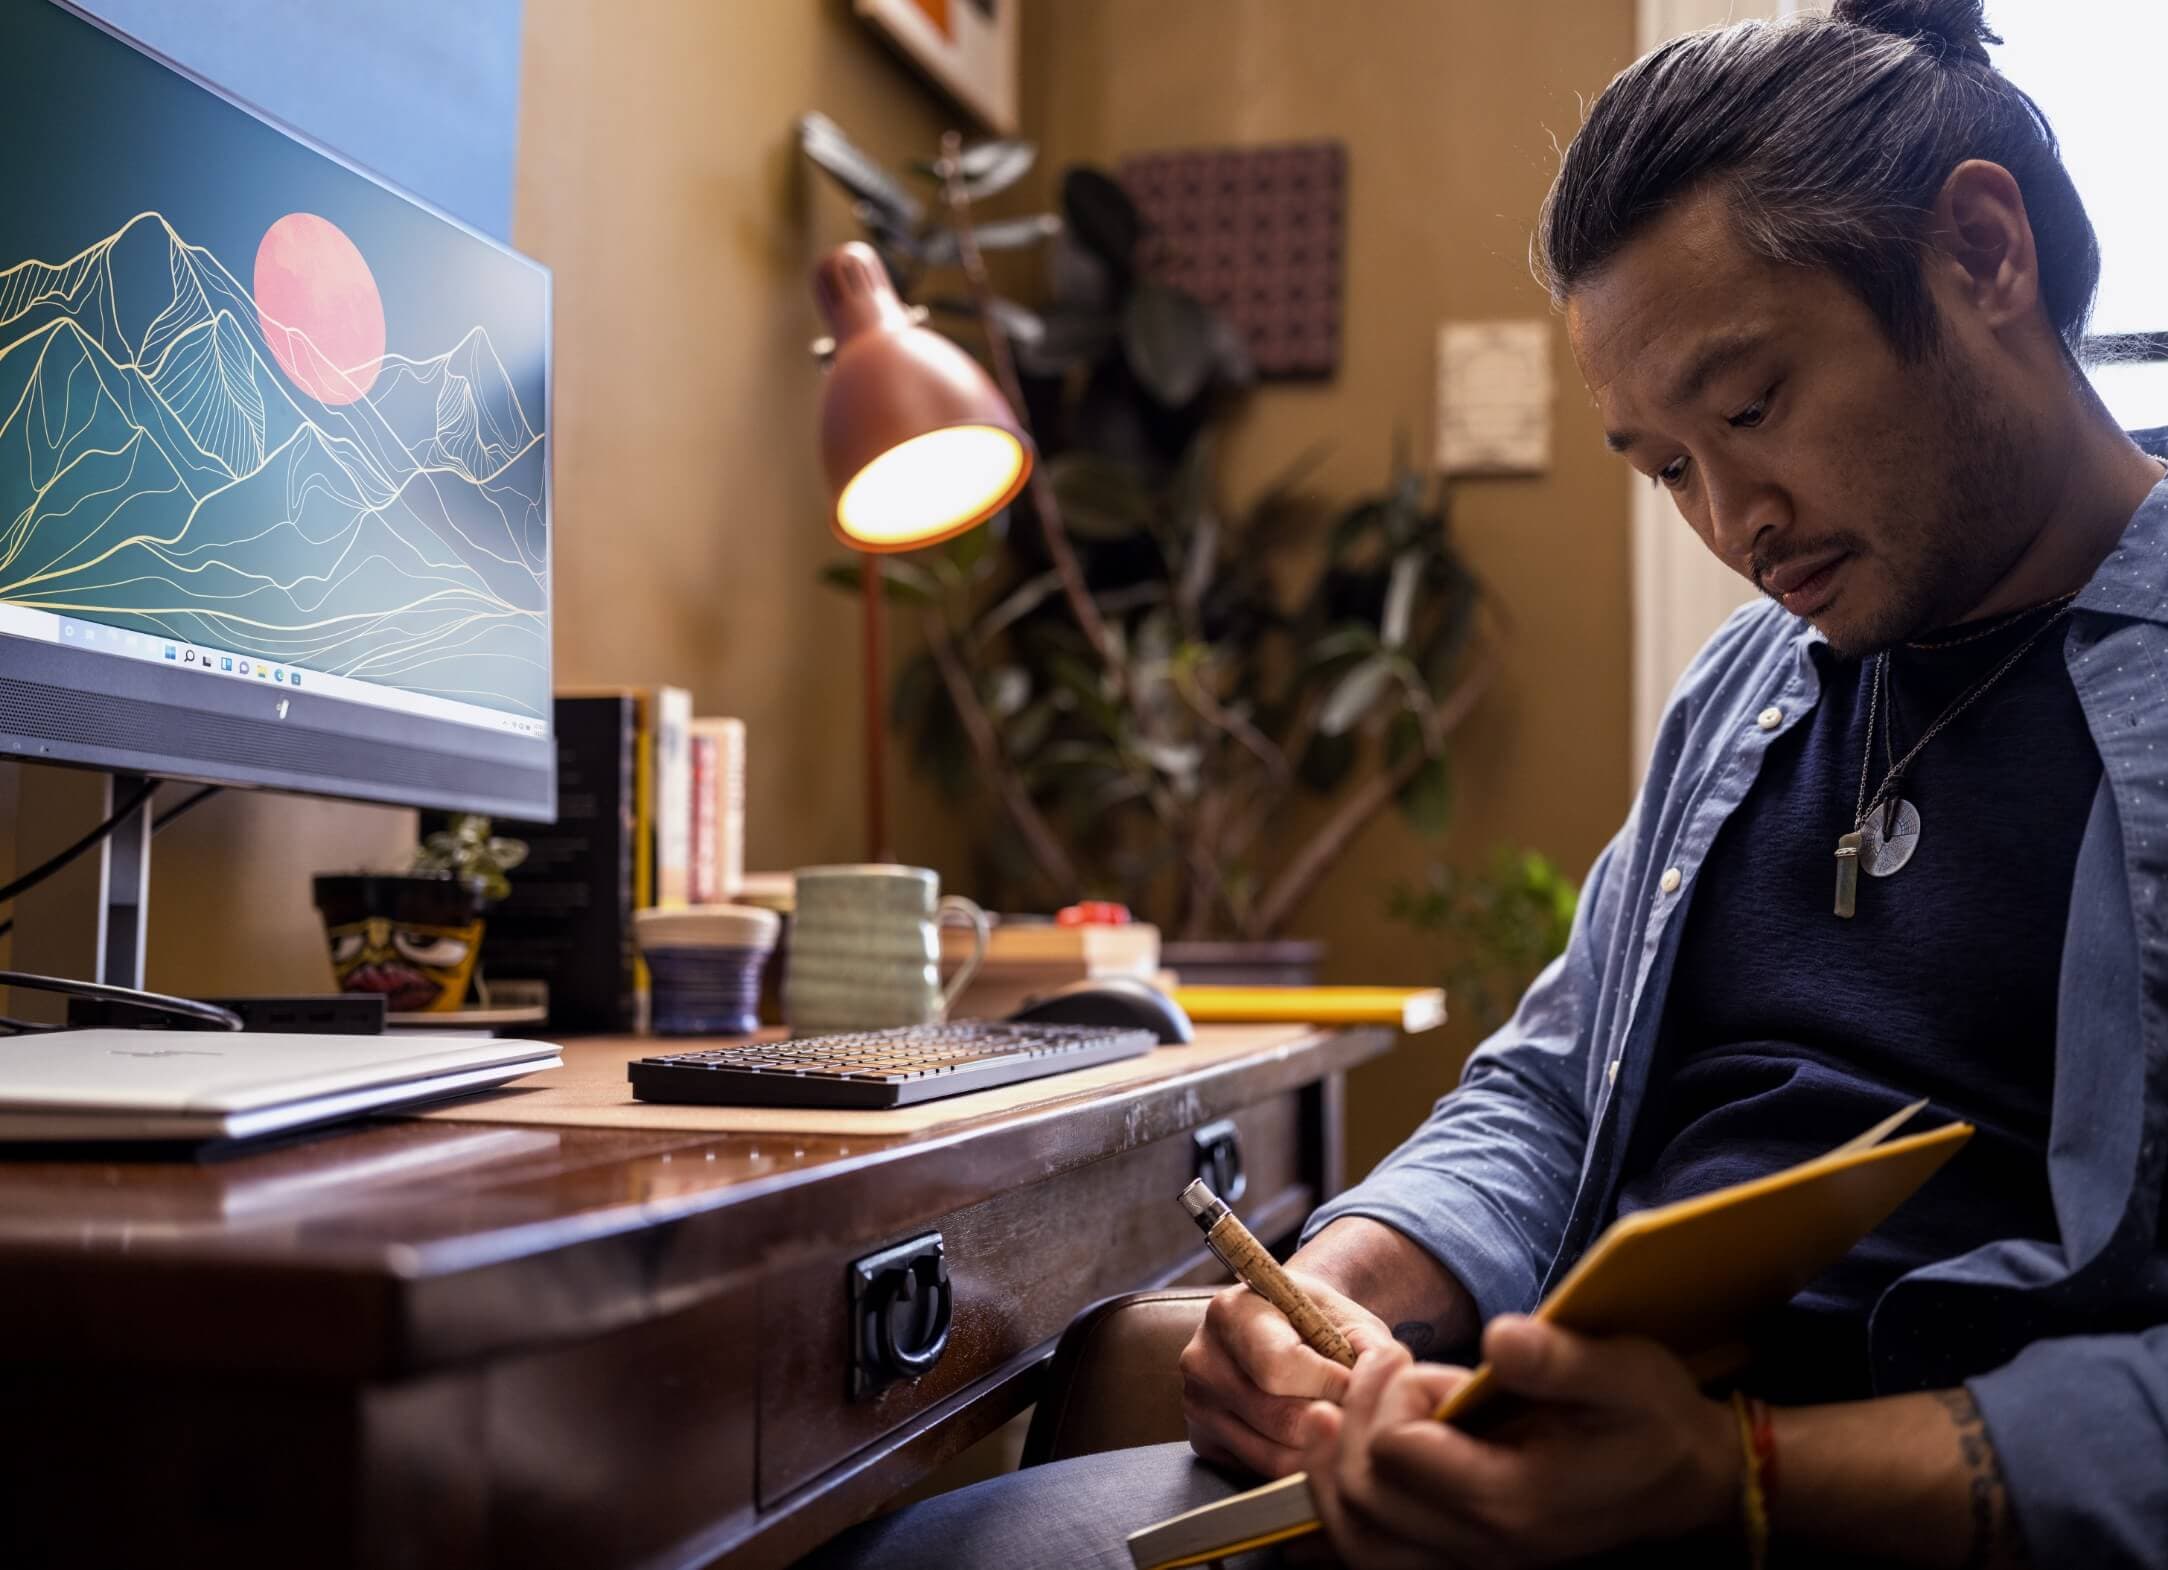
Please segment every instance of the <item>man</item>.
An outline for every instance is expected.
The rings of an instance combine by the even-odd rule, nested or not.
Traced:
[[[1626,71],[1595,104],[1547,201],[1538,251],[1613,448],[1666,489],[1707,546],[1768,596],[1718,633],[1676,692],[1633,815],[1590,873],[1571,944],[1407,1145],[1311,1220],[1292,1267],[1362,1351],[1353,1375],[1312,1354],[1254,1293],[1222,1293],[1181,1361],[1195,1462],[1167,1447],[1037,1469],[909,1510],[844,1542],[866,1564],[1120,1565],[1123,1532],[1266,1475],[1308,1469],[1338,1558],[1359,1567],[1543,1565],[1706,1546],[1743,1564],[1769,1546],[1802,1562],[2168,1566],[2168,1264],[2160,1213],[2168,1127],[2168,483],[2095,398],[2072,358],[2099,272],[2092,231],[2038,111],[1990,66],[1978,0],[1840,0],[1833,17],[1737,26],[1668,44]],[[1582,1340],[1523,1317],[1611,1218],[1795,1163],[1919,1097],[1979,1130],[1958,1158],[1769,1328],[1743,1386],[1776,1406],[1754,1469],[1733,1411],[1651,1343]],[[1485,1356],[1531,1415],[1480,1438],[1426,1420],[1466,1372],[1409,1355]]]

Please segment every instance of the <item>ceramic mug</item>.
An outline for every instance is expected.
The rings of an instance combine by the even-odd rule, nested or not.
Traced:
[[[650,976],[650,1031],[659,1036],[749,1035],[758,1028],[758,1007],[763,967],[777,942],[782,919],[771,910],[731,905],[710,905],[686,908],[643,909],[635,912],[635,935]]]
[[[785,1007],[790,1029],[799,1034],[880,1029],[940,1022],[983,961],[989,939],[987,915],[973,902],[960,896],[940,896],[938,875],[929,869],[895,865],[870,864],[805,868],[795,873],[796,899],[785,979]],[[951,921],[971,926],[977,935],[973,953],[944,988],[940,985],[938,926]]]

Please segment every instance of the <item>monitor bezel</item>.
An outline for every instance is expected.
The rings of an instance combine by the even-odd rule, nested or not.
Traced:
[[[330,698],[307,690],[268,689],[200,676],[183,668],[0,633],[0,757],[425,809],[478,812],[530,821],[552,821],[558,807],[553,716],[542,716],[552,734],[534,738],[475,724]],[[305,148],[533,271],[542,289],[543,492],[548,688],[554,690],[556,520],[554,510],[554,279],[549,267],[209,79],[69,0],[39,1],[85,24]],[[142,702],[194,713],[244,743],[260,730],[264,750],[289,751],[294,733],[321,732],[336,740],[362,739],[384,757],[421,756],[449,774],[447,782],[422,788],[390,777],[189,756],[182,748],[138,746]],[[19,729],[9,721],[45,711],[56,693],[70,704],[66,723]]]

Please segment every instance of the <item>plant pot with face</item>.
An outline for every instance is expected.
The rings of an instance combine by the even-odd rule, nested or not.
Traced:
[[[465,1002],[482,939],[488,890],[483,877],[445,872],[320,874],[314,880],[315,902],[324,922],[333,970],[342,991],[383,994],[392,1012],[450,1011]]]

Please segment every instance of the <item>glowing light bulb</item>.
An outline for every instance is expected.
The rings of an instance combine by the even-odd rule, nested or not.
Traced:
[[[966,528],[1007,502],[1021,486],[1028,465],[1024,447],[1012,433],[990,425],[963,425],[936,430],[905,441],[871,461],[847,484],[837,504],[837,519],[844,534],[869,546],[893,548],[912,543],[930,542]]]

